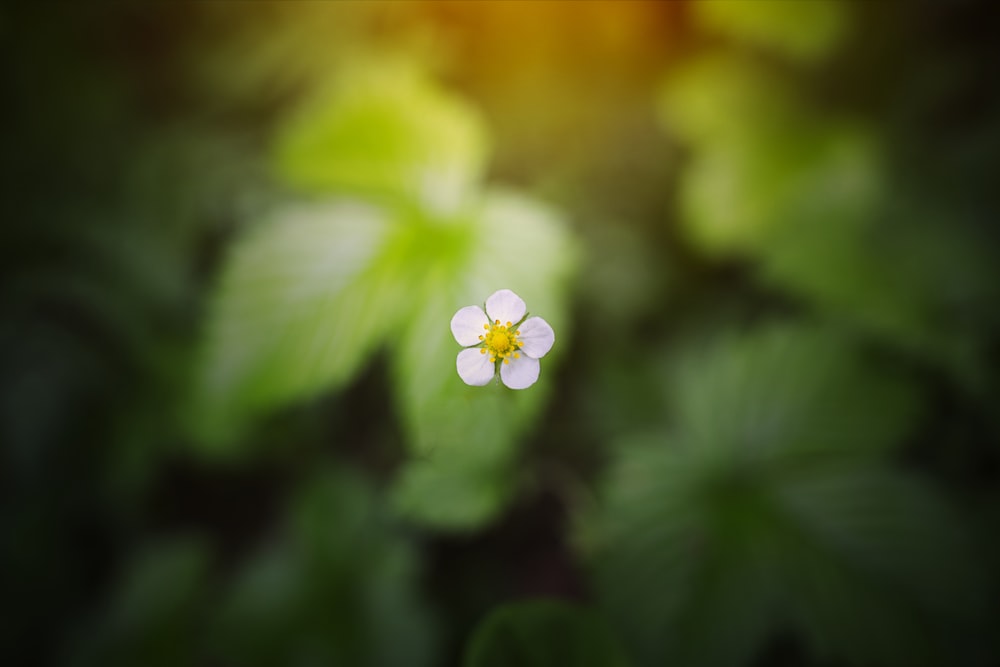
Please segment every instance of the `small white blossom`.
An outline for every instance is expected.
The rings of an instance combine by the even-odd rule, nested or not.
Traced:
[[[485,310],[475,305],[462,308],[451,319],[451,331],[457,342],[466,348],[458,354],[456,366],[459,375],[466,384],[477,386],[487,385],[499,372],[503,384],[512,389],[525,389],[537,381],[540,369],[539,359],[549,352],[554,342],[554,331],[546,321],[538,317],[527,317],[525,302],[511,290],[501,289],[486,299]]]

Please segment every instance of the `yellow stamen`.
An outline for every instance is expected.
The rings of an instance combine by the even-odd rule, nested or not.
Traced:
[[[481,337],[484,353],[489,351],[491,363],[499,359],[504,363],[509,363],[509,359],[512,355],[516,358],[521,358],[517,352],[523,345],[517,338],[520,334],[520,330],[514,330],[511,322],[502,325],[499,319],[495,319],[492,325],[488,326],[486,335]]]

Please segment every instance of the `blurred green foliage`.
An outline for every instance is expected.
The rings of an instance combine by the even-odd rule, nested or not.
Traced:
[[[620,462],[610,477],[606,503],[585,533],[603,599],[644,664],[727,665],[759,650],[768,639],[791,627],[820,655],[857,664],[940,664],[952,657],[953,647],[934,644],[933,632],[979,615],[986,600],[979,588],[982,565],[976,563],[960,518],[925,481],[885,466],[887,455],[913,422],[914,397],[906,384],[871,367],[848,343],[828,334],[781,326],[718,342],[706,352],[691,353],[671,377],[665,408],[672,413],[670,431],[633,436],[620,444]]]
[[[66,661],[74,665],[199,664],[213,660],[244,665],[303,665],[326,664],[381,665],[434,665],[436,631],[433,616],[421,603],[415,591],[416,555],[365,483],[353,475],[326,471],[305,482],[288,511],[288,521],[222,585],[213,585],[210,550],[202,539],[189,538],[152,546],[127,569],[97,622],[86,628]]]
[[[147,552],[136,556],[123,572],[99,619],[83,629],[77,645],[68,651],[67,663],[79,665],[126,665],[144,662],[161,665],[190,664],[197,659],[204,626],[210,616],[207,607],[211,593],[204,587],[210,576],[208,548],[201,540],[190,539],[175,539],[168,543],[150,545]]]
[[[547,600],[536,600],[505,605],[493,611],[477,628],[470,641],[462,663],[467,667],[481,667],[517,665],[536,667],[563,665],[622,667],[629,663],[603,619],[594,613],[565,603]]]
[[[477,180],[482,146],[481,128],[473,114],[409,72],[385,74],[377,63],[363,85],[343,85],[340,93],[293,122],[275,146],[278,173],[291,185],[332,198],[279,213],[244,236],[228,257],[210,312],[201,392],[195,400],[205,444],[234,442],[234,433],[257,412],[345,384],[359,371],[372,351],[385,344],[392,363],[400,415],[417,459],[401,472],[397,499],[404,514],[441,526],[475,526],[495,515],[509,499],[516,483],[508,470],[516,439],[544,403],[545,390],[515,395],[497,388],[471,388],[458,381],[454,368],[455,345],[446,326],[458,304],[482,303],[496,284],[509,285],[557,327],[565,321],[563,292],[575,261],[574,248],[560,215],[513,192],[470,190]],[[372,198],[353,202],[340,199],[355,189]]]
[[[0,232],[0,551],[5,607],[0,659],[5,664],[130,665],[995,665],[997,645],[1000,395],[997,372],[1000,278],[995,260],[1000,107],[991,64],[1000,62],[986,1],[930,4],[716,0],[705,2],[383,2],[22,6],[0,9],[0,122],[8,132],[0,166],[7,213]],[[456,374],[451,315],[507,287],[554,326],[557,342],[530,390],[466,386]]]
[[[320,99],[285,125],[277,138],[276,157],[279,173],[286,181],[304,190],[320,192],[347,190],[410,200],[434,212],[450,213],[467,198],[469,189],[476,186],[484,166],[486,147],[485,129],[479,117],[460,101],[450,99],[447,94],[412,70],[412,65],[372,61],[343,74],[328,99]]]
[[[842,40],[847,29],[852,8],[849,3],[825,1],[802,3],[788,2],[781,0],[759,0],[749,3],[738,0],[717,0],[710,2],[692,4],[692,12],[696,22],[710,32],[722,34],[747,45],[763,47],[797,61],[808,63],[824,59]]]
[[[242,567],[221,605],[216,645],[217,658],[247,665],[338,664],[375,665],[435,665],[436,629],[433,615],[420,599],[416,582],[418,559],[410,542],[395,531],[391,518],[364,483],[348,474],[325,474],[308,484],[294,504],[286,537],[269,545]],[[246,628],[260,629],[248,637]]]

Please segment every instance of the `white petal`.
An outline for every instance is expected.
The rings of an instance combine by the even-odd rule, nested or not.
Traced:
[[[458,343],[463,346],[469,346],[478,344],[481,336],[485,333],[484,325],[488,324],[488,319],[482,309],[477,306],[468,306],[460,309],[453,317],[450,325],[453,335]]]
[[[512,389],[524,389],[530,386],[536,382],[539,376],[540,368],[540,362],[536,359],[522,355],[520,358],[510,358],[509,363],[505,363],[501,364],[501,379],[506,386]]]
[[[524,344],[521,350],[524,354],[537,359],[542,357],[549,352],[554,343],[554,332],[550,325],[543,319],[539,317],[531,317],[518,327],[520,333],[518,340]]]
[[[493,321],[498,320],[503,324],[507,322],[516,323],[526,314],[526,305],[524,301],[512,291],[507,289],[502,289],[492,294],[486,301],[486,313]]]
[[[456,364],[458,374],[465,383],[474,386],[482,386],[488,384],[493,378],[495,374],[495,364],[489,360],[489,354],[483,354],[480,348],[470,348],[459,352]]]

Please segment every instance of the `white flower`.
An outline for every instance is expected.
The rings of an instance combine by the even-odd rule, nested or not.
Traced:
[[[488,384],[499,371],[503,384],[512,389],[524,389],[535,383],[539,375],[540,366],[539,359],[549,352],[554,342],[554,331],[546,321],[538,317],[527,318],[525,302],[511,290],[503,289],[491,295],[485,303],[485,312],[478,306],[468,306],[460,309],[451,320],[451,331],[457,342],[466,348],[458,354],[456,367],[459,375],[466,384],[480,386]]]

